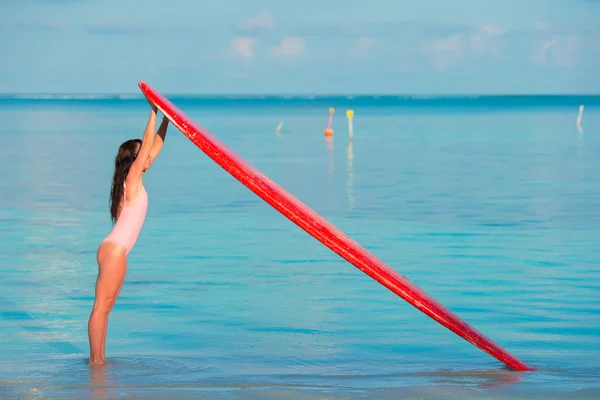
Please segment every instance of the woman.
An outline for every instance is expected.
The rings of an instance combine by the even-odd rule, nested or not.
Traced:
[[[151,104],[151,113],[142,140],[136,139],[129,140],[120,145],[115,161],[115,167],[110,196],[110,212],[114,227],[107,237],[101,242],[97,252],[97,260],[99,268],[95,291],[95,299],[88,325],[88,331],[90,346],[90,365],[105,364],[105,346],[109,314],[118,296],[126,274],[128,255],[136,241],[145,219],[148,201],[147,194],[143,185],[142,178],[162,149],[168,125],[168,121],[165,116],[155,136],[157,107]]]

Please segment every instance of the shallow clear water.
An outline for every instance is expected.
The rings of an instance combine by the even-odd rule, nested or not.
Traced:
[[[163,152],[144,180],[150,199],[147,221],[130,258],[127,279],[110,320],[107,353],[111,363],[104,368],[87,368],[87,320],[93,299],[96,247],[111,228],[107,206],[112,164],[117,147],[124,139],[141,136],[149,112],[146,103],[136,100],[42,101],[3,99],[0,110],[0,398],[183,398],[201,395],[210,398],[337,398],[342,396],[380,398],[598,398],[600,385],[600,213],[600,107],[586,107],[581,134],[576,128],[577,107],[554,105],[531,107],[455,105],[451,106],[355,104],[355,141],[349,150],[343,106],[336,111],[334,142],[326,142],[322,134],[329,106],[340,102],[262,103],[258,98],[248,103],[173,100],[187,113],[260,170],[517,357],[539,369],[532,373],[515,373],[411,307],[303,232],[217,166],[171,126]],[[286,123],[278,137],[273,131],[280,121]]]

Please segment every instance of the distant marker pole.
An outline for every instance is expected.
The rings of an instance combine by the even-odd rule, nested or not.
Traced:
[[[353,110],[347,110],[346,115],[348,119],[349,139],[351,142],[353,139],[353,118],[354,114]]]
[[[584,106],[582,105],[580,105],[579,110],[577,121],[577,127],[580,128],[581,128],[582,116],[583,116]]]
[[[328,125],[324,132],[325,136],[332,136],[334,132],[333,133],[332,124],[333,116],[335,111],[334,108],[330,108],[329,110],[329,114]]]
[[[275,132],[278,136],[280,132],[280,131],[284,124],[283,121],[281,121],[276,128]]]

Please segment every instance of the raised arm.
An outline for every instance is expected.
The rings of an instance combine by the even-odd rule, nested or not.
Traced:
[[[163,146],[166,134],[169,121],[165,115],[163,118],[161,124],[156,134],[148,157],[144,166],[144,170],[148,170],[160,152]]]
[[[145,165],[150,153],[154,141],[156,126],[157,109],[155,105],[151,103],[151,112],[142,139],[142,143],[137,156],[130,169],[127,179],[129,181],[133,179],[139,179],[145,170]]]

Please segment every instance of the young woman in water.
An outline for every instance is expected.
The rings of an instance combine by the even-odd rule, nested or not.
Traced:
[[[89,320],[88,329],[90,348],[90,365],[105,364],[105,346],[109,314],[118,296],[125,278],[127,266],[127,257],[137,239],[145,219],[148,202],[148,196],[143,184],[142,178],[162,149],[169,121],[164,117],[158,130],[155,135],[157,112],[157,107],[151,104],[151,113],[142,140],[132,139],[121,143],[115,161],[115,166],[110,195],[110,212],[114,227],[107,237],[101,242],[97,252],[97,259],[99,270],[95,290],[95,299]]]

